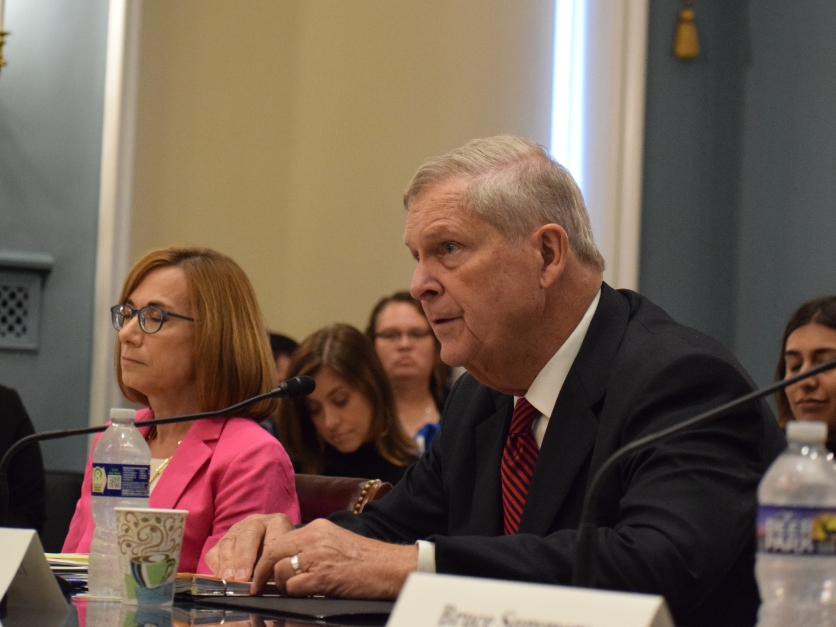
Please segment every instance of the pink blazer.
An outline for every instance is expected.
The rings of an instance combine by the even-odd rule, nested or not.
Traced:
[[[194,422],[163,473],[149,499],[149,507],[189,510],[179,568],[180,572],[211,573],[205,561],[205,555],[234,523],[251,514],[284,512],[298,525],[300,517],[292,465],[281,444],[253,420],[245,418],[218,418]],[[89,552],[94,526],[91,510],[91,461],[88,457],[81,494],[62,552]],[[148,409],[137,412],[137,422],[152,418],[152,412]],[[138,426],[144,436],[149,429]]]

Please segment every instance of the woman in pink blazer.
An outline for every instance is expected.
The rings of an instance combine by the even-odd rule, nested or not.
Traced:
[[[121,390],[128,400],[150,407],[137,413],[137,421],[221,409],[276,387],[275,371],[262,318],[252,286],[239,266],[228,257],[206,248],[170,248],[150,252],[134,266],[124,285],[119,304],[111,308],[114,326],[119,332],[116,353],[116,373]],[[234,523],[250,514],[283,512],[299,523],[299,512],[292,466],[282,446],[256,422],[273,414],[278,401],[270,399],[242,411],[243,417],[221,418],[147,428],[137,425],[147,440],[152,453],[150,507],[188,509],[180,571],[209,573],[204,556]],[[91,508],[91,466],[88,459],[82,493],[62,551],[88,553],[94,530]]]

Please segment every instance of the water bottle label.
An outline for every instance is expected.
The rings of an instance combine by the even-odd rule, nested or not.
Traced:
[[[150,465],[108,464],[94,464],[92,470],[92,496],[139,498],[148,498],[149,494],[148,488],[150,471]]]
[[[836,508],[831,508],[766,506],[759,506],[757,518],[757,535],[758,551],[767,553],[801,555],[836,555]]]

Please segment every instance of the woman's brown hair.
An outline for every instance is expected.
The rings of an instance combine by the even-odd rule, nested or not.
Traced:
[[[451,380],[451,368],[440,359],[440,343],[433,332],[432,336],[435,346],[436,359],[429,383],[431,394],[439,412],[442,411],[450,390]],[[426,321],[426,315],[420,302],[412,297],[408,291],[400,291],[383,298],[373,307],[366,329],[366,336],[374,343],[376,339],[378,318],[385,307],[391,303],[405,303],[414,307]]]
[[[124,283],[119,302],[124,303],[149,273],[159,268],[174,267],[182,269],[186,277],[195,327],[194,353],[195,357],[195,383],[201,412],[220,409],[273,389],[276,384],[276,375],[262,315],[253,287],[240,266],[228,256],[208,248],[188,247],[171,247],[150,251],[134,265]],[[121,347],[117,338],[115,350],[116,379],[122,392],[129,401],[148,405],[148,397],[123,383],[120,356]],[[268,417],[276,411],[278,399],[267,399],[241,411],[239,415],[259,420]]]
[[[323,368],[328,368],[369,400],[374,410],[370,430],[375,447],[380,455],[395,465],[404,466],[413,460],[416,453],[415,444],[404,431],[397,417],[393,393],[387,376],[371,342],[356,328],[345,324],[335,324],[316,331],[302,342],[291,359],[287,374],[288,378],[305,375],[314,376]],[[280,406],[277,423],[282,442],[291,458],[302,473],[319,474],[324,470],[323,458],[324,444],[313,425],[305,400],[283,400]]]
[[[799,328],[811,323],[819,324],[836,330],[836,295],[815,299],[802,304],[791,317],[786,327],[782,338],[781,349],[775,375],[775,381],[786,379],[786,360],[785,353],[787,340],[792,333]],[[794,419],[784,388],[776,393],[775,397],[778,410],[778,421],[783,429],[789,421]]]

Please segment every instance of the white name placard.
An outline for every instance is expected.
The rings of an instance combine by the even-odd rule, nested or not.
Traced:
[[[47,562],[37,532],[28,529],[0,528],[0,598],[6,596],[8,600],[8,615],[4,622],[7,626],[14,623],[14,615],[20,611],[25,611],[31,618],[33,614],[57,616],[66,615],[69,607]],[[48,624],[44,621],[38,624]]]
[[[594,590],[562,586],[534,584],[416,572],[410,575],[395,605],[386,627],[673,627],[673,622],[662,596]]]

